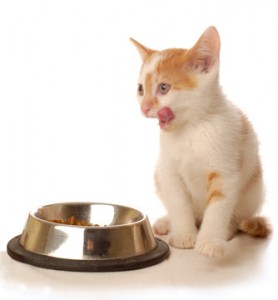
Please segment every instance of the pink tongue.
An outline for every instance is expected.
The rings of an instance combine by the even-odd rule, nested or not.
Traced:
[[[160,122],[164,123],[168,123],[169,122],[175,117],[173,111],[168,107],[164,107],[158,111],[157,114]]]

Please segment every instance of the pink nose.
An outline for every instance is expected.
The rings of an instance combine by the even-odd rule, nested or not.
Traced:
[[[147,116],[150,110],[150,108],[142,108],[142,112]]]

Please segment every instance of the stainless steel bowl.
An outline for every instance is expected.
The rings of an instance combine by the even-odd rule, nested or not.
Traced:
[[[25,227],[21,236],[14,238],[8,245],[8,253],[14,258],[18,260],[39,266],[65,270],[90,271],[103,271],[132,269],[154,264],[162,260],[168,256],[169,252],[168,246],[162,241],[154,238],[149,221],[147,216],[135,209],[119,205],[100,203],[84,203],[76,202],[74,203],[61,203],[44,206],[30,213]],[[70,219],[75,220],[77,225],[71,225],[67,224]],[[72,262],[73,265],[67,268]],[[22,255],[26,258],[22,259]]]

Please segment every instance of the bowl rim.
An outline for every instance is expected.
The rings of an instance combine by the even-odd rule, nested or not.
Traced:
[[[106,202],[98,202],[84,201],[80,202],[76,201],[68,201],[66,202],[59,202],[43,205],[37,208],[37,210],[34,209],[29,212],[29,216],[41,222],[49,224],[52,224],[52,226],[56,226],[76,228],[88,228],[95,229],[108,230],[123,227],[127,227],[142,223],[143,222],[148,218],[147,214],[142,213],[141,211],[135,208],[119,204],[115,204]],[[74,225],[59,223],[44,219],[38,216],[39,210],[49,206],[54,206],[57,205],[102,205],[107,206],[118,207],[132,210],[138,213],[141,217],[139,220],[133,222],[121,224],[111,225],[105,225],[107,226],[101,225],[97,226],[89,225]]]

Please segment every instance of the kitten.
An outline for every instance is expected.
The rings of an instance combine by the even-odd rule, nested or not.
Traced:
[[[139,52],[143,62],[138,83],[138,99],[143,115],[149,118],[158,118],[160,129],[160,154],[155,173],[155,181],[157,192],[168,212],[167,216],[158,220],[154,226],[155,233],[162,235],[169,233],[169,242],[173,247],[182,248],[194,248],[201,254],[208,256],[222,256],[225,251],[225,245],[235,234],[239,230],[247,233],[255,237],[267,237],[271,231],[264,218],[256,216],[262,204],[264,194],[263,190],[262,171],[258,150],[258,142],[254,131],[246,116],[223,95],[219,82],[219,64],[220,42],[219,35],[215,27],[209,27],[191,49],[168,49],[161,51],[152,50],[131,39]]]

